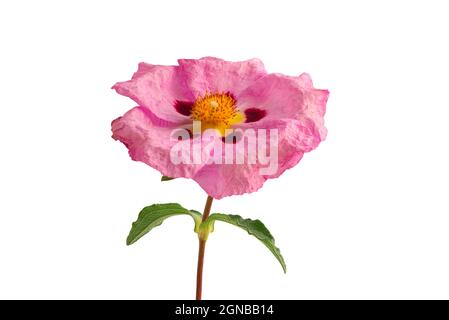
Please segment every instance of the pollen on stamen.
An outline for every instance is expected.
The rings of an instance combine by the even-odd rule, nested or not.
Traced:
[[[192,106],[191,115],[190,115],[193,120],[201,121],[203,130],[213,128],[221,132],[228,128],[233,124],[243,121],[244,117],[242,113],[240,113],[236,107],[236,101],[233,95],[228,92],[220,92],[218,93],[207,93],[203,96],[198,97]]]

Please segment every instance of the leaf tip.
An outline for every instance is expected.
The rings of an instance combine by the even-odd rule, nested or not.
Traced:
[[[131,231],[130,233],[126,239],[126,245],[129,246],[135,243],[138,239],[138,238],[132,236],[132,235]]]

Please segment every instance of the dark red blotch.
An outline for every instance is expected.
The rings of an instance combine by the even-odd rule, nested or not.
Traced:
[[[264,110],[257,108],[249,108],[244,111],[246,119],[245,123],[249,123],[258,121],[265,117],[267,113],[266,110]]]
[[[191,114],[192,108],[194,104],[193,102],[186,101],[176,100],[174,104],[174,106],[177,112],[181,114],[186,116],[190,116]]]

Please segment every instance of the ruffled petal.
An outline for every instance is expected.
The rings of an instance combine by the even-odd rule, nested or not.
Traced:
[[[326,109],[326,104],[329,93],[327,90],[314,89],[311,79],[307,74],[303,74],[298,77],[292,77],[279,74],[270,74],[259,79],[237,96],[238,108],[245,113],[254,110],[259,110],[259,114],[264,114],[259,120],[264,120],[283,119],[287,118],[301,121],[305,127],[311,127],[311,121],[314,125],[316,130],[320,135],[320,140],[324,139],[327,131],[325,130],[323,117]],[[254,118],[251,115],[250,119]],[[248,122],[255,122],[253,120]],[[253,111],[250,115],[254,114]]]
[[[257,191],[263,184],[266,180],[266,178],[253,172],[257,172],[257,166],[253,165],[229,165],[211,164],[203,167],[196,175],[194,179],[207,194],[216,199],[220,199],[227,196],[249,193]]]
[[[224,160],[220,163],[207,164],[200,170],[196,174],[193,178],[209,195],[217,199],[228,196],[254,192],[261,188],[266,180],[279,177],[284,171],[296,165],[301,159],[305,151],[310,149],[310,130],[303,125],[299,120],[284,119],[282,120],[270,120],[258,123],[253,123],[251,129],[254,129],[257,139],[256,144],[260,144],[260,134],[265,135],[266,147],[265,151],[268,158],[263,161],[258,149],[251,149],[251,146],[255,147],[254,143],[249,143],[246,138],[242,138],[233,146],[234,154],[240,153],[244,153],[244,162],[238,165],[235,160],[232,164],[226,164]],[[278,139],[277,149],[269,149],[274,141],[270,142],[270,138],[274,131],[269,130],[276,130]],[[249,155],[254,153],[256,151],[256,161],[248,161]],[[277,152],[277,157],[270,152]],[[259,129],[265,129],[266,131],[259,131]]]
[[[130,156],[133,160],[143,162],[156,169],[164,175],[175,178],[180,177],[191,178],[201,169],[210,155],[207,149],[207,141],[202,143],[203,148],[198,148],[195,150],[200,150],[202,162],[194,163],[173,163],[171,156],[171,152],[176,145],[180,151],[183,147],[191,150],[193,141],[191,140],[178,141],[172,137],[177,128],[173,127],[160,127],[158,121],[147,108],[141,107],[135,107],[119,118],[112,122],[112,126],[113,138],[122,142],[128,148]]]
[[[148,108],[154,115],[161,119],[175,123],[182,123],[189,120],[188,116],[184,115],[176,110],[177,101],[194,101],[194,97],[191,92],[185,85],[183,75],[178,66],[168,66],[152,65],[144,63],[140,63],[137,72],[135,72],[131,80],[117,83],[113,87],[117,92],[132,99],[137,102],[140,106]]]
[[[243,111],[253,108],[261,109],[266,111],[266,119],[278,119],[287,118],[296,119],[300,113],[306,109],[305,98],[304,99],[305,90],[299,84],[296,78],[276,74],[271,74],[259,79],[253,83],[245,90],[237,96],[238,108]]]
[[[178,60],[179,65],[185,76],[187,85],[196,97],[204,95],[207,92],[229,92],[235,96],[241,92],[253,82],[266,74],[263,63],[258,59],[253,59],[237,62],[231,62],[216,58],[209,57],[198,59],[182,59]]]

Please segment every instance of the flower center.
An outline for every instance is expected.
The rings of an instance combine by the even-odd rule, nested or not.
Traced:
[[[191,119],[201,122],[202,131],[209,129],[217,129],[223,137],[224,131],[232,126],[233,124],[241,122],[244,120],[244,116],[236,107],[236,99],[228,92],[226,93],[207,93],[203,96],[197,98],[191,110]]]

